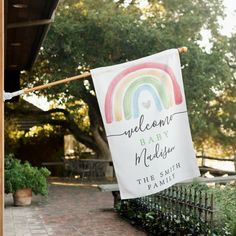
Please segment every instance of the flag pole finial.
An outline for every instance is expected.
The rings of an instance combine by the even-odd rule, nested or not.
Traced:
[[[180,54],[185,53],[189,50],[188,49],[187,47],[182,47],[178,48],[178,50]]]

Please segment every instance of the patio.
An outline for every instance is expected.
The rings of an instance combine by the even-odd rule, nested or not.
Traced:
[[[50,186],[49,196],[45,199],[40,196],[34,196],[33,199],[32,205],[27,207],[16,207],[12,206],[12,195],[5,195],[5,236],[44,236],[48,235],[63,236],[93,236],[98,235],[103,236],[142,236],[147,234],[137,229],[136,229],[118,215],[113,209],[113,198],[111,193],[105,193],[101,192],[97,189],[96,184],[81,184],[77,182],[61,181],[54,181]]]

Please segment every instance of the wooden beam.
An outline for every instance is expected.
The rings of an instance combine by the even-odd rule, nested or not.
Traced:
[[[4,81],[4,1],[2,0],[0,6],[0,235],[4,235],[4,108],[3,101]]]
[[[215,157],[201,156],[196,156],[197,158],[201,158],[205,160],[206,159],[212,160],[223,161],[232,161],[233,163],[234,159],[232,158],[221,158]]]
[[[19,28],[26,27],[38,26],[43,25],[47,25],[51,24],[54,20],[55,19],[44,19],[40,20],[29,21],[23,22],[19,22],[7,24],[7,29]]]

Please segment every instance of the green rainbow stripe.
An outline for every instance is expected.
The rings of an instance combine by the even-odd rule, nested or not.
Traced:
[[[122,112],[124,111],[124,118],[129,120],[133,113],[136,114],[138,113],[138,108],[133,106],[138,106],[138,102],[133,101],[133,96],[135,96],[135,89],[139,91],[139,87],[145,84],[152,85],[153,88],[155,88],[157,94],[161,99],[163,106],[167,109],[174,104],[181,104],[183,100],[181,90],[174,73],[171,67],[165,64],[158,63],[152,62],[145,62],[147,63],[138,64],[125,69],[118,74],[111,82],[108,88],[105,99],[105,117],[108,124],[113,122],[113,111],[115,116],[115,120],[118,121],[122,120],[123,114]],[[153,90],[149,87],[150,94]],[[158,71],[154,73],[150,71],[154,70]],[[136,80],[140,80],[140,82],[135,82]],[[137,98],[137,92],[136,94],[136,100]],[[172,100],[175,103],[171,103]]]
[[[124,96],[123,103],[123,107],[124,111],[125,119],[130,119],[132,116],[132,114],[136,108],[132,109],[132,106],[134,94],[135,92],[138,88],[139,87],[144,84],[148,84],[153,85],[160,97],[165,109],[167,109],[173,105],[173,104],[168,93],[172,91],[170,90],[166,90],[161,81],[156,79],[157,78],[147,77],[146,76],[141,78],[140,79],[133,82],[127,89]]]
[[[114,112],[115,120],[118,121],[122,120],[123,106],[124,102],[123,101],[123,97],[122,97],[127,88],[131,85],[133,81],[137,80],[142,80],[145,85],[146,80],[145,82],[142,78],[153,78],[153,82],[152,84],[158,95],[158,91],[160,91],[160,87],[167,88],[169,88],[169,94],[162,98],[165,100],[168,100],[170,104],[170,102],[175,99],[174,98],[173,90],[171,81],[168,77],[168,74],[163,71],[155,69],[145,69],[147,70],[142,70],[136,71],[126,76],[125,79],[120,82],[117,86],[118,87],[115,92],[114,99]],[[164,106],[166,107],[166,101]],[[127,111],[127,106],[125,106]]]

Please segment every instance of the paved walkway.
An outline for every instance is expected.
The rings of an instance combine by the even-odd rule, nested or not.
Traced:
[[[12,197],[9,195],[5,195],[5,232],[4,236],[44,236],[48,235],[59,236],[142,236],[146,235],[145,233],[136,229],[127,222],[119,217],[118,214],[113,211],[113,198],[111,193],[102,193],[97,188],[91,187],[72,186],[63,184],[54,184],[50,186],[50,192],[47,199],[35,195],[31,206],[23,207],[16,207],[12,206]]]

